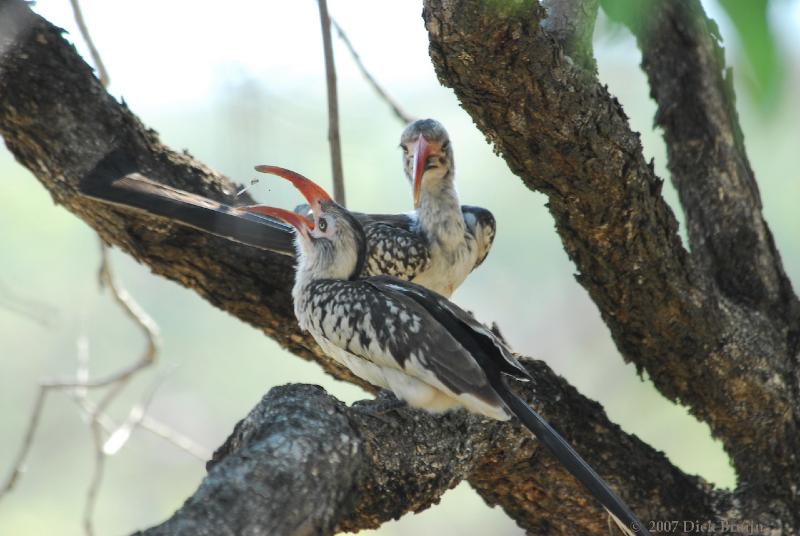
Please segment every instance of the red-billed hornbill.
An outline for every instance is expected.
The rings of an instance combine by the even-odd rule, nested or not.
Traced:
[[[351,212],[363,226],[367,239],[366,275],[391,275],[419,284],[448,297],[459,287],[470,273],[485,260],[492,245],[496,229],[496,222],[490,211],[481,207],[461,205],[455,187],[455,169],[452,145],[444,125],[433,119],[421,119],[413,122],[404,129],[400,139],[404,172],[411,184],[414,210],[405,214],[389,215],[373,215]],[[276,168],[261,166],[255,169],[274,173]],[[304,204],[294,210],[309,215]]]
[[[407,214],[391,215],[353,213],[366,231],[368,254],[362,275],[393,275],[420,284],[449,297],[472,270],[483,262],[491,247],[495,232],[495,220],[489,211],[480,207],[460,206],[453,184],[454,174],[453,155],[447,132],[437,121],[427,119],[414,122],[405,129],[401,137],[405,173],[412,183],[415,210]],[[139,209],[242,243],[284,255],[295,255],[291,228],[280,222],[258,216],[259,205],[235,207],[158,183],[146,177],[135,162],[119,150],[106,156],[81,182],[80,189],[83,194],[104,201]],[[273,166],[259,166],[255,169],[293,180],[297,173]]]
[[[455,165],[452,145],[448,134],[443,125],[434,119],[421,119],[409,124],[401,135],[400,144],[403,154],[404,171],[412,186],[414,210],[406,216],[410,221],[410,229],[422,237],[429,251],[430,264],[413,277],[402,277],[449,297],[456,288],[461,285],[470,272],[483,262],[492,246],[496,230],[496,222],[491,212],[481,207],[461,205],[455,187]],[[371,248],[376,241],[369,240],[368,244]],[[375,270],[373,274],[387,273]],[[366,229],[368,238],[371,230]]]
[[[618,525],[630,534],[649,534],[631,510],[553,428],[510,389],[509,378],[529,380],[529,374],[502,341],[470,315],[440,295],[419,285],[388,276],[360,277],[368,256],[368,240],[357,218],[333,201],[324,190],[308,179],[295,177],[292,182],[303,194],[314,211],[314,218],[279,208],[262,206],[259,211],[289,223],[296,230],[297,272],[292,294],[295,314],[301,328],[310,332],[324,351],[359,377],[379,387],[389,389],[410,405],[434,412],[441,412],[460,407],[497,420],[508,420],[514,415],[529,429],[614,517]]]

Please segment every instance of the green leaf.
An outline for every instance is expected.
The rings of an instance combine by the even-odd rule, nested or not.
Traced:
[[[771,108],[778,102],[784,81],[784,61],[777,47],[774,34],[769,24],[768,15],[769,0],[717,0],[732,23],[739,37],[747,64],[744,72],[747,88],[758,103],[767,108]]]

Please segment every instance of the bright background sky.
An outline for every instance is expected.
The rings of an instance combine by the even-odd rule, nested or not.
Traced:
[[[706,427],[666,400],[622,362],[593,304],[576,282],[541,195],[529,192],[493,153],[449,89],[439,86],[427,54],[427,39],[417,2],[330,0],[330,11],[345,29],[371,72],[412,115],[436,117],[447,126],[454,144],[462,202],[489,207],[498,218],[498,236],[489,259],[453,297],[485,321],[496,321],[516,351],[545,360],[584,394],[603,403],[611,419],[662,451],[681,468],[727,488],[735,482],[726,457]],[[248,183],[255,163],[271,163],[293,168],[329,186],[324,75],[315,1],[213,3],[146,0],[134,3],[83,0],[84,14],[111,75],[110,91],[125,102],[174,149],[185,150],[239,182]],[[135,359],[143,344],[137,331],[97,289],[95,274],[98,260],[95,236],[84,223],[53,203],[45,190],[1,148],[0,251],[5,252],[0,277],[0,355],[5,358],[0,388],[0,472],[9,465],[24,429],[38,378],[74,372],[78,336],[90,339],[94,375],[110,371]],[[257,331],[210,306],[188,290],[150,274],[149,270],[115,251],[114,259],[119,277],[161,327],[164,346],[158,366],[138,380],[113,411],[120,416],[147,391],[153,380],[167,373],[151,407],[152,414],[213,450],[270,387],[290,382],[318,383],[348,403],[365,396],[360,390],[325,376],[318,367],[289,355]],[[800,138],[800,108],[794,103],[800,84],[800,1],[776,1],[770,18],[786,61],[787,85],[774,113],[764,114],[740,86],[738,103],[749,154],[761,186],[765,212],[796,288],[800,282],[797,202],[800,196],[796,159]],[[90,435],[66,397],[52,396],[25,475],[12,495],[0,502],[0,534],[81,534],[81,511],[91,465]],[[397,143],[401,126],[362,78],[341,43],[334,39],[340,90],[347,198],[351,208],[373,212],[408,211],[411,194],[402,176]],[[142,431],[109,463],[96,517],[99,535],[128,533],[165,520],[196,487],[204,474],[203,464]],[[614,39],[599,33],[595,40],[601,79],[622,102],[660,176],[667,179],[663,143],[651,126],[654,111],[633,40],[624,31]],[[379,534],[523,534],[501,511],[489,509],[465,484],[445,495],[440,506],[381,527]],[[64,29],[84,53],[67,0],[40,0],[35,10]],[[737,78],[747,72],[729,24],[713,2],[704,3],[721,28]],[[299,200],[289,187],[262,183],[253,194],[272,204],[292,206]],[[10,309],[20,299],[47,304],[49,323],[45,327]],[[674,192],[666,187],[669,202],[677,209]]]

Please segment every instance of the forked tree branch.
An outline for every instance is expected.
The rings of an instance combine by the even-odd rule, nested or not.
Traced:
[[[758,329],[739,329],[738,338],[758,336],[759,341],[748,346],[750,351],[726,366],[746,367],[749,384],[764,383],[762,378],[771,377],[766,386],[771,405],[778,399],[778,411],[767,417],[754,412],[747,416],[765,424],[771,435],[749,447],[751,432],[742,431],[737,409],[708,411],[707,415],[713,427],[724,431],[726,445],[739,472],[746,501],[758,502],[760,493],[784,493],[786,476],[773,481],[764,465],[773,464],[773,475],[785,474],[795,483],[800,471],[789,452],[775,451],[774,445],[798,445],[797,371],[800,364],[800,304],[788,279],[763,214],[758,186],[747,156],[736,110],[731,69],[726,69],[720,35],[714,22],[707,18],[698,0],[669,0],[649,4],[645,16],[632,18],[630,8],[613,13],[634,32],[643,55],[642,66],[648,77],[652,95],[658,105],[655,123],[662,127],[668,151],[668,164],[684,210],[693,257],[724,302],[729,302],[737,323]],[[760,404],[749,407],[760,412]],[[750,386],[736,385],[736,391]],[[723,406],[723,399],[713,405]]]
[[[744,495],[753,494],[748,513],[797,524],[800,502],[784,481],[800,482],[800,460],[793,454],[800,445],[798,422],[800,388],[795,365],[797,359],[796,322],[791,318],[766,318],[757,305],[734,300],[721,291],[701,251],[685,252],[677,233],[676,220],[660,193],[661,181],[643,157],[638,135],[631,131],[621,106],[596,79],[587,82],[587,72],[552,48],[552,37],[536,23],[546,14],[536,1],[488,3],[477,0],[426,0],[424,16],[431,40],[431,54],[441,82],[454,89],[463,106],[527,186],[546,194],[562,243],[579,270],[578,278],[599,308],[622,355],[648,373],[661,393],[690,407],[692,413],[710,424],[713,434],[721,439],[737,470]],[[764,225],[759,218],[721,219],[729,225],[729,234],[759,235],[753,223]],[[717,267],[734,278],[741,265],[735,257]],[[713,240],[714,229],[704,228],[703,240]],[[714,146],[715,139],[700,137],[697,142]],[[724,99],[725,109],[727,118],[734,104]],[[795,302],[794,294],[784,293],[784,301]],[[665,52],[665,63],[676,59]],[[771,256],[772,273],[778,258]]]
[[[692,253],[724,296],[748,308],[766,314],[777,323],[790,329],[786,337],[795,340],[795,356],[800,348],[800,305],[784,272],[780,258],[763,215],[758,185],[748,159],[736,108],[731,69],[726,69],[724,53],[716,24],[706,17],[699,0],[667,0],[650,4],[646,17],[630,18],[631,8],[614,13],[635,35],[643,54],[642,67],[648,76],[652,95],[659,107],[654,121],[662,128],[668,151],[668,165],[686,217]]]

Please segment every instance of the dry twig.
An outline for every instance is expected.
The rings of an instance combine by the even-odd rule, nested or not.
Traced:
[[[140,427],[162,438],[200,460],[208,460],[211,456],[210,452],[189,438],[173,431],[170,427],[147,415],[146,411],[159,383],[154,384],[141,402],[133,407],[122,424],[117,424],[105,411],[136,373],[153,363],[157,355],[159,344],[158,328],[155,323],[117,282],[111,271],[106,247],[101,244],[101,265],[99,276],[102,284],[110,290],[114,300],[141,329],[147,340],[146,348],[138,360],[130,366],[98,380],[89,380],[89,352],[88,341],[84,335],[78,338],[78,365],[75,378],[44,381],[40,383],[37,396],[20,449],[12,465],[10,474],[0,489],[0,499],[12,490],[22,473],[39,425],[48,393],[56,390],[67,391],[87,419],[92,433],[95,462],[84,510],[83,523],[86,534],[93,534],[93,513],[103,476],[106,458],[119,452],[127,442],[136,428]],[[89,389],[110,388],[96,405],[87,395]]]
[[[358,68],[369,83],[377,93],[389,106],[397,118],[405,125],[412,122],[416,119],[404,111],[396,100],[390,96],[382,86],[380,86],[376,80],[367,69],[357,52],[342,28],[335,19],[330,18],[331,23],[337,32],[338,36],[346,46]]]
[[[79,0],[70,0],[76,23],[82,36],[88,47],[93,62],[98,73],[98,77],[101,83],[104,87],[108,86],[110,79],[107,71],[99,53],[92,39],[85,21],[80,7]]]
[[[95,463],[89,486],[87,490],[83,516],[84,532],[90,536],[94,533],[93,515],[104,472],[106,458],[119,452],[130,438],[136,427],[141,427],[175,445],[198,459],[207,460],[212,456],[210,452],[187,437],[173,431],[170,427],[147,415],[146,411],[155,393],[158,381],[152,386],[142,402],[132,407],[125,421],[119,425],[105,412],[136,374],[155,362],[159,346],[159,332],[157,324],[116,280],[112,271],[107,246],[100,240],[101,261],[98,276],[100,285],[110,291],[114,301],[141,330],[146,340],[146,347],[136,362],[104,377],[92,380],[89,376],[89,341],[84,335],[78,338],[78,365],[74,379],[44,381],[40,383],[33,409],[20,449],[13,463],[9,476],[0,488],[0,499],[13,489],[20,476],[34,441],[48,393],[55,390],[67,391],[88,421],[92,436]],[[109,76],[85,23],[78,0],[70,0],[77,25],[88,47],[100,81],[104,87],[108,85]],[[108,387],[107,391],[96,405],[88,396],[89,390]]]
[[[335,67],[333,53],[330,30],[331,22],[328,13],[326,0],[318,0],[325,62],[329,124],[328,138],[330,145],[334,200],[341,205],[346,207],[339,127],[338,108],[338,102]]]

